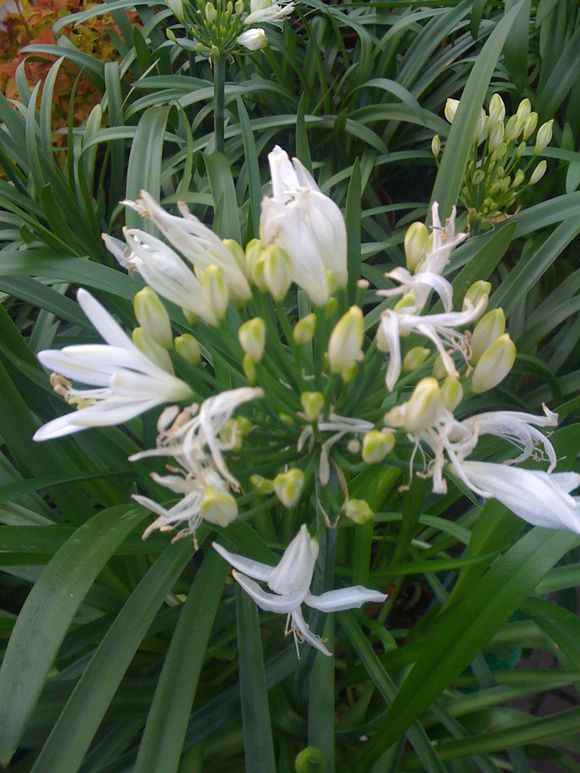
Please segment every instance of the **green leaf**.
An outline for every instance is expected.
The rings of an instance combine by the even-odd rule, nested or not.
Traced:
[[[354,163],[348,189],[345,218],[347,234],[348,295],[350,303],[354,303],[357,285],[361,272],[361,185],[360,163],[358,159]]]
[[[75,534],[56,554],[44,570],[28,596],[14,628],[0,672],[0,759],[7,765],[16,749],[26,723],[36,703],[58,649],[79,607],[98,574],[118,546],[146,514],[137,514],[133,508],[123,505],[103,510],[78,529]]]
[[[239,208],[236,196],[235,186],[229,160],[221,153],[216,152],[204,155],[215,211],[214,229],[223,238],[231,238],[241,243],[241,232],[239,218]]]
[[[564,656],[566,666],[577,669],[580,665],[580,619],[573,613],[548,601],[530,597],[522,607],[522,612],[536,622],[555,643]]]

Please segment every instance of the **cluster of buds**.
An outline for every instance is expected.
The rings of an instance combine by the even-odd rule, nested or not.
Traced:
[[[200,56],[216,58],[240,51],[240,47],[249,51],[257,51],[266,47],[268,42],[266,33],[262,27],[252,25],[270,24],[281,26],[288,18],[294,8],[294,4],[288,0],[248,0],[178,0],[165,0],[177,19],[185,26],[189,34],[187,39],[177,39],[172,31],[167,32],[171,39],[183,48],[193,48]]]
[[[476,129],[461,191],[461,201],[469,212],[470,222],[475,225],[481,222],[494,223],[505,219],[524,191],[538,182],[546,172],[547,164],[545,160],[537,161],[537,157],[551,141],[552,136],[553,118],[537,128],[538,114],[532,111],[530,100],[526,98],[520,102],[515,114],[507,117],[505,104],[500,95],[494,92],[490,100],[488,113],[482,108]],[[459,100],[448,99],[445,108],[445,117],[452,124],[459,105]],[[436,134],[430,146],[437,161],[441,151],[441,139]],[[526,152],[530,148],[531,154]]]

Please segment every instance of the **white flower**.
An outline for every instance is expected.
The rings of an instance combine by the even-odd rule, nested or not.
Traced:
[[[243,23],[247,26],[259,23],[272,23],[280,27],[282,22],[286,21],[294,9],[295,4],[286,0],[281,0],[276,3],[272,3],[271,0],[251,0],[250,7],[251,13],[245,18]]]
[[[335,612],[358,607],[367,602],[383,603],[387,595],[359,586],[354,586],[325,593],[319,596],[312,595],[309,590],[319,550],[318,542],[310,536],[306,525],[302,525],[299,532],[286,549],[278,565],[274,567],[231,553],[215,542],[213,546],[224,559],[234,567],[233,577],[262,610],[289,615],[285,634],[293,633],[296,644],[306,641],[327,656],[331,654],[321,639],[312,633],[301,612],[302,603],[323,612]],[[250,578],[265,582],[274,593],[268,593]]]
[[[214,264],[223,269],[231,296],[237,300],[247,300],[251,294],[249,285],[242,267],[238,263],[233,254],[216,235],[191,213],[183,202],[177,204],[182,217],[172,215],[166,212],[147,191],[141,191],[139,199],[135,202],[129,201],[122,202],[131,207],[144,217],[150,218],[172,245],[176,249],[195,267],[196,271],[203,271]],[[129,233],[142,234],[134,229]]]
[[[263,199],[260,223],[260,237],[266,245],[273,243],[285,250],[292,260],[292,279],[305,290],[314,303],[322,305],[328,301],[334,285],[343,286],[347,283],[346,238],[346,229],[342,213],[335,203],[321,192],[311,176],[297,159],[290,161],[286,152],[277,146],[268,156],[272,182],[273,197]]]
[[[575,473],[554,473],[510,467],[505,465],[476,461],[463,461],[459,469],[454,465],[456,471],[474,492],[486,498],[494,497],[521,518],[534,525],[552,529],[566,529],[580,534],[580,498],[570,496],[570,492],[580,485],[580,475]]]
[[[267,46],[267,36],[262,28],[248,29],[237,37],[236,42],[240,45],[251,51],[261,50]]]
[[[104,307],[86,291],[81,289],[77,295],[78,302],[88,318],[107,343],[68,346],[61,350],[48,350],[40,352],[38,356],[43,365],[66,378],[54,376],[53,381],[56,391],[64,396],[68,402],[79,405],[79,410],[47,423],[36,432],[34,439],[38,441],[64,436],[94,426],[107,426],[122,423],[162,403],[180,401],[191,397],[192,392],[187,384],[161,368],[141,353]],[[69,378],[82,383],[94,385],[98,389],[80,390],[72,389]]]

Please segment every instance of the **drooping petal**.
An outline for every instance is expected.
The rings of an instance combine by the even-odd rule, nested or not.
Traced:
[[[300,609],[298,608],[293,611],[292,616],[293,627],[298,631],[302,639],[307,642],[313,647],[321,652],[325,655],[330,657],[332,654],[327,648],[321,638],[313,633],[304,619]]]
[[[245,575],[233,570],[232,574],[234,578],[244,590],[262,610],[278,613],[287,614],[294,612],[299,606],[303,598],[304,593],[296,593],[292,595],[279,595],[268,593],[261,589],[259,585]]]
[[[360,586],[352,586],[346,588],[330,591],[317,596],[309,593],[304,600],[307,605],[322,612],[336,612],[359,607],[368,602],[382,603],[386,600],[387,596],[383,593]]]
[[[232,553],[218,543],[213,542],[212,546],[230,565],[245,575],[258,580],[267,581],[270,577],[275,567],[264,564],[260,562],[248,559],[238,554]]]
[[[382,315],[380,325],[381,331],[384,336],[389,352],[389,362],[386,377],[386,384],[389,391],[393,390],[401,372],[402,363],[401,356],[399,332],[399,316],[394,312],[389,310]]]

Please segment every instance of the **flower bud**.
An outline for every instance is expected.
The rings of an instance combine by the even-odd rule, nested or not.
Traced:
[[[432,370],[432,374],[434,378],[440,380],[446,377],[447,371],[445,366],[443,360],[439,354],[437,354],[434,361]]]
[[[226,249],[230,252],[241,272],[246,276],[247,272],[247,264],[245,251],[237,241],[233,239],[223,239],[222,242]]]
[[[140,326],[133,330],[132,335],[133,342],[138,349],[147,357],[168,373],[173,374],[174,372],[173,366],[167,350],[154,341]]]
[[[485,176],[483,170],[479,169],[477,169],[474,173],[472,177],[472,183],[475,185],[479,185],[484,180]]]
[[[402,367],[403,372],[410,373],[420,368],[431,353],[430,349],[423,347],[417,346],[410,349],[405,356],[403,360]]]
[[[264,264],[263,273],[263,282],[276,301],[280,301],[284,298],[292,282],[292,260],[286,251],[274,244],[267,246],[263,253]]]
[[[178,20],[183,23],[184,19],[184,9],[183,0],[166,0],[166,4],[170,9]]]
[[[536,136],[536,141],[532,155],[537,155],[551,142],[554,119],[551,119],[542,125],[539,129]]]
[[[526,143],[522,141],[518,146],[516,151],[516,155],[519,159],[520,158],[524,155],[526,148]]]
[[[404,429],[410,433],[419,431],[432,426],[443,408],[441,390],[436,379],[432,377],[428,377],[421,380],[416,386],[410,399],[405,405]]]
[[[403,295],[397,303],[395,304],[394,309],[396,311],[407,309],[416,305],[416,294],[414,288]]]
[[[458,379],[450,376],[448,376],[443,382],[441,386],[441,396],[444,407],[452,413],[459,404],[460,404],[463,397],[463,388]]]
[[[217,15],[217,11],[213,3],[208,1],[205,5],[205,16],[208,23],[212,24],[215,19]]]
[[[407,268],[413,273],[426,256],[430,249],[431,243],[431,239],[428,227],[423,222],[414,222],[407,228],[404,238],[404,249]]]
[[[494,122],[499,121],[503,122],[505,116],[506,110],[505,105],[502,98],[498,93],[494,93],[491,98],[489,106],[489,115],[490,119]]]
[[[250,482],[257,492],[259,494],[263,495],[267,495],[273,493],[274,489],[273,481],[267,479],[262,476],[256,474],[250,475]]]
[[[326,303],[325,310],[325,319],[329,320],[333,318],[338,308],[338,302],[336,297],[331,296]]]
[[[384,458],[393,448],[395,444],[395,438],[392,433],[385,431],[371,430],[364,435],[362,445],[362,458],[366,464],[375,464],[381,462]]]
[[[434,135],[431,142],[431,150],[433,155],[436,160],[440,154],[441,148],[441,141],[439,135]]]
[[[229,493],[217,490],[209,486],[205,488],[202,501],[200,508],[200,515],[205,521],[225,528],[237,517],[238,511],[236,500]]]
[[[519,169],[518,169],[515,175],[512,183],[512,187],[515,188],[520,186],[524,181],[525,176],[523,170]]]
[[[525,97],[520,103],[518,107],[516,115],[521,120],[525,121],[531,112],[531,103],[529,99]]]
[[[547,169],[547,163],[545,159],[542,159],[535,168],[530,177],[529,184],[533,185],[539,182],[544,175]]]
[[[264,321],[261,317],[256,317],[243,323],[238,330],[238,336],[240,344],[245,353],[255,362],[260,362],[264,352],[266,331]]]
[[[502,141],[493,151],[491,157],[493,161],[499,161],[503,159],[506,154],[507,150],[507,144]]]
[[[482,280],[478,280],[471,285],[465,294],[462,306],[462,311],[466,311],[475,307],[482,302],[485,297],[486,303],[487,302],[491,288],[491,284],[489,282]],[[482,305],[482,314],[484,309],[483,304]]]
[[[195,366],[199,364],[201,360],[201,351],[200,346],[196,338],[190,334],[182,334],[174,339],[174,346],[176,354],[190,364]]]
[[[253,28],[245,31],[237,37],[236,42],[250,51],[255,51],[260,50],[266,47],[268,43],[268,39],[263,29],[259,28]]]
[[[242,439],[243,435],[242,430],[242,426],[238,419],[229,418],[225,423],[218,435],[221,442],[230,450],[240,450],[242,446]]]
[[[341,373],[341,377],[344,383],[349,383],[353,381],[358,371],[358,363],[354,362]]]
[[[473,332],[471,342],[471,355],[470,359],[473,364],[476,364],[488,347],[496,341],[505,332],[505,316],[502,308],[492,310],[483,316],[476,325]]]
[[[403,427],[404,423],[406,404],[402,404],[394,407],[384,414],[383,421],[386,426],[396,429]]]
[[[477,394],[491,389],[501,382],[509,373],[514,363],[516,355],[516,349],[515,345],[506,332],[498,338],[482,355],[475,369],[472,379],[472,390]]]
[[[531,112],[526,119],[524,126],[523,133],[523,140],[527,141],[530,136],[532,135],[536,128],[538,120],[538,114],[535,112]]]
[[[266,289],[263,278],[264,264],[264,256],[265,246],[261,240],[257,239],[252,239],[247,245],[245,250],[247,273],[249,277],[255,286],[262,290]]]
[[[146,287],[136,293],[133,299],[133,303],[135,315],[140,325],[148,337],[165,349],[170,349],[172,345],[172,333],[170,320],[166,308],[154,290],[150,287]]]
[[[242,361],[243,370],[249,385],[253,386],[256,382],[257,378],[255,363],[251,356],[249,354],[245,354]]]
[[[293,468],[284,473],[280,473],[273,479],[273,488],[278,498],[286,508],[292,508],[298,501],[301,495],[304,483],[304,474],[299,468]]]
[[[364,336],[363,314],[361,309],[356,306],[351,306],[334,327],[329,340],[328,349],[329,365],[333,373],[343,373],[355,363],[363,358],[362,347]]]
[[[310,342],[314,335],[317,319],[315,313],[309,313],[295,324],[293,331],[293,340],[299,345],[303,345]]]
[[[516,140],[522,132],[526,121],[517,116],[519,115],[513,115],[508,120],[505,127],[504,137],[507,142],[511,142]]]
[[[488,121],[489,120],[483,108],[481,108],[476,127],[474,134],[474,138],[475,142],[479,143],[484,136]]]
[[[326,765],[326,758],[322,751],[316,747],[308,746],[301,751],[295,758],[294,769],[297,773],[319,773],[325,769]]]
[[[201,285],[205,301],[210,312],[219,320],[223,319],[229,303],[229,294],[223,270],[220,266],[214,265],[210,265],[204,272],[201,281]]]
[[[306,418],[309,422],[313,422],[317,421],[324,406],[324,395],[319,392],[303,392],[300,397],[301,402]]]
[[[459,100],[448,98],[446,101],[445,108],[444,112],[446,120],[450,123],[452,123],[459,105]]]
[[[343,510],[346,516],[360,526],[369,522],[374,517],[374,513],[367,502],[361,499],[350,499],[344,506]]]
[[[245,7],[245,0],[236,0],[234,7],[235,14],[239,16],[244,13]]]

